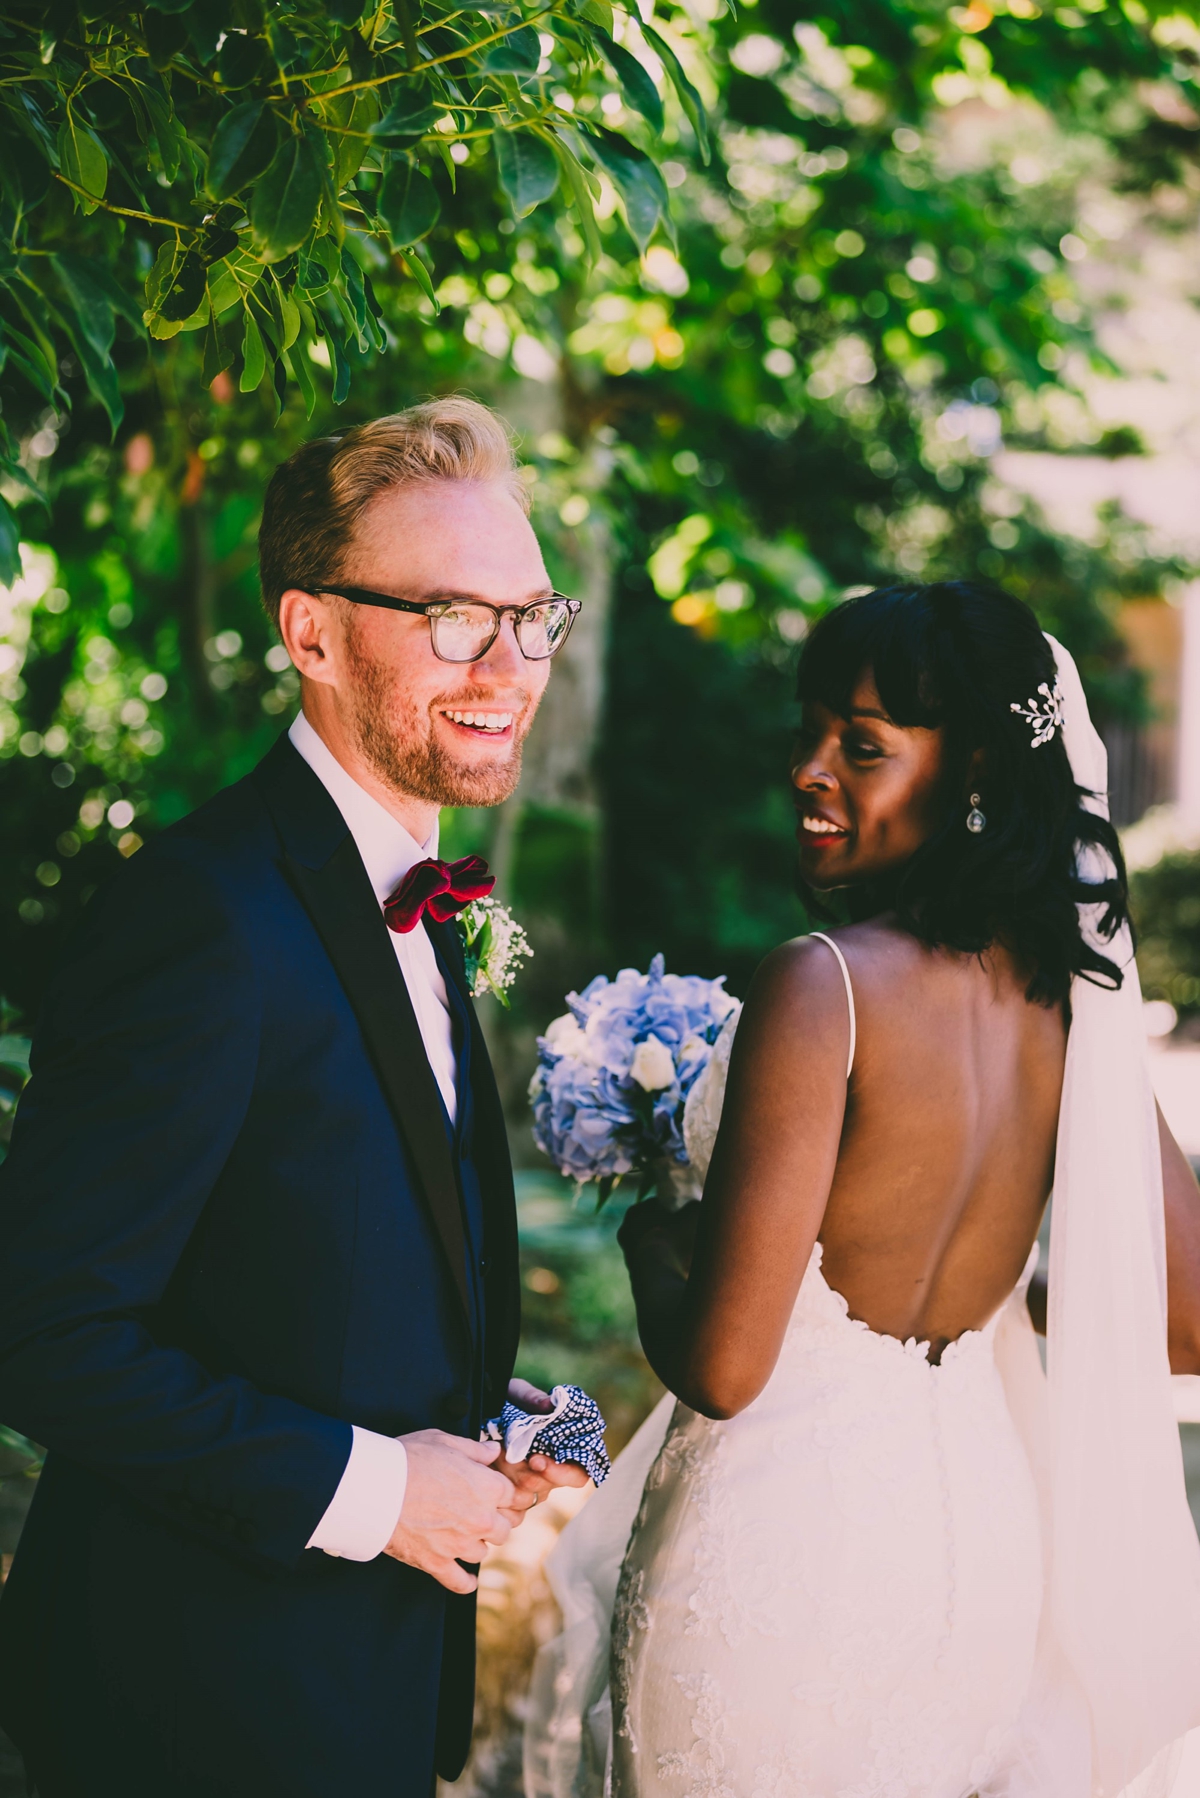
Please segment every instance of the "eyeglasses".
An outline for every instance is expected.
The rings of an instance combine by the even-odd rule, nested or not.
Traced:
[[[517,642],[526,660],[546,660],[562,649],[582,603],[557,593],[523,606],[497,607],[482,601],[410,601],[353,586],[310,585],[305,589],[311,593],[339,596],[351,602],[426,616],[430,623],[432,648],[439,659],[453,663],[469,663],[481,659],[497,640],[505,615],[512,615]]]

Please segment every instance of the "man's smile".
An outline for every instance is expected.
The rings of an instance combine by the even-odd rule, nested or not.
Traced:
[[[440,715],[461,729],[491,736],[503,735],[511,729],[514,721],[514,713],[510,711],[440,708]]]

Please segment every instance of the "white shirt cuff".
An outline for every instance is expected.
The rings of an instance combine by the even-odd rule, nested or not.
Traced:
[[[364,1562],[376,1558],[388,1544],[399,1519],[407,1484],[407,1457],[403,1442],[354,1426],[351,1452],[335,1494],[307,1545],[334,1556]]]

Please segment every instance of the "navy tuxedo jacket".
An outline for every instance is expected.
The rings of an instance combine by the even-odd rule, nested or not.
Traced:
[[[323,785],[284,737],[250,776],[145,847],[93,903],[38,1022],[33,1069],[0,1179],[0,1419],[48,1446],[49,1457],[0,1609],[0,1721],[24,1752],[46,1798],[429,1798],[434,1774],[457,1776],[469,1745],[474,1673],[474,1604],[388,1557],[353,1564],[305,1548],[342,1478],[354,1423],[391,1436],[431,1426],[470,1437],[502,1404],[520,1328],[515,1213],[503,1118],[452,926],[430,926],[455,1010],[460,1096],[458,1129],[450,1128],[387,930],[349,830]]]

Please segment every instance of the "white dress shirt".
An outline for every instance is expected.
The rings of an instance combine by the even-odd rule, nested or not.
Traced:
[[[400,1515],[407,1483],[407,1457],[402,1442],[353,1425],[353,1447],[338,1489],[307,1545],[350,1560],[371,1560],[384,1551]],[[380,906],[415,864],[438,853],[438,827],[421,847],[406,828],[356,782],[342,766],[301,712],[288,730],[292,744],[325,786],[350,830]],[[456,1067],[449,1000],[432,942],[421,925],[406,934],[388,932],[412,1002],[429,1062],[452,1122],[457,1112]]]

